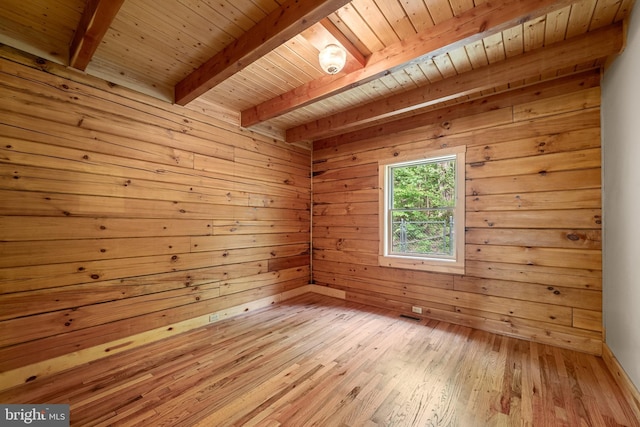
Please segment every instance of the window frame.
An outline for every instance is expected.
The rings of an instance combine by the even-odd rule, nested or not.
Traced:
[[[462,145],[400,156],[378,161],[378,172],[380,196],[379,201],[379,245],[378,262],[379,266],[458,274],[464,274],[465,270],[465,162],[466,146]],[[433,161],[449,157],[455,157],[456,165],[454,223],[454,254],[453,258],[432,256],[415,256],[399,254],[390,254],[391,246],[389,240],[390,195],[389,172],[391,168],[401,166]]]

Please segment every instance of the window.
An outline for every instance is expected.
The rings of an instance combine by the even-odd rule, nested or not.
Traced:
[[[401,159],[395,158],[390,162],[379,162],[379,173],[380,187],[383,191],[380,200],[380,243],[379,264],[385,266],[464,274],[464,196],[465,146],[435,151],[421,156]]]

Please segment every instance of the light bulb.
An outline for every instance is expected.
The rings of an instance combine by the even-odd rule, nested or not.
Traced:
[[[344,66],[346,62],[346,51],[338,45],[334,44],[328,44],[324,49],[320,51],[319,56],[319,62],[321,67],[326,73],[331,74],[335,74],[341,71]]]

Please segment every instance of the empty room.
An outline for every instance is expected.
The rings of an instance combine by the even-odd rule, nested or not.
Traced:
[[[60,426],[640,426],[640,167],[640,78],[640,11],[633,0],[2,0],[0,10],[0,425]]]

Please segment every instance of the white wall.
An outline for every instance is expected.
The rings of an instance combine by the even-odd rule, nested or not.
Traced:
[[[602,89],[602,106],[604,189],[603,195],[604,219],[603,255],[604,259],[603,274],[604,320],[607,344],[637,388],[640,389],[640,11],[635,7],[630,22],[626,50],[605,73]]]

